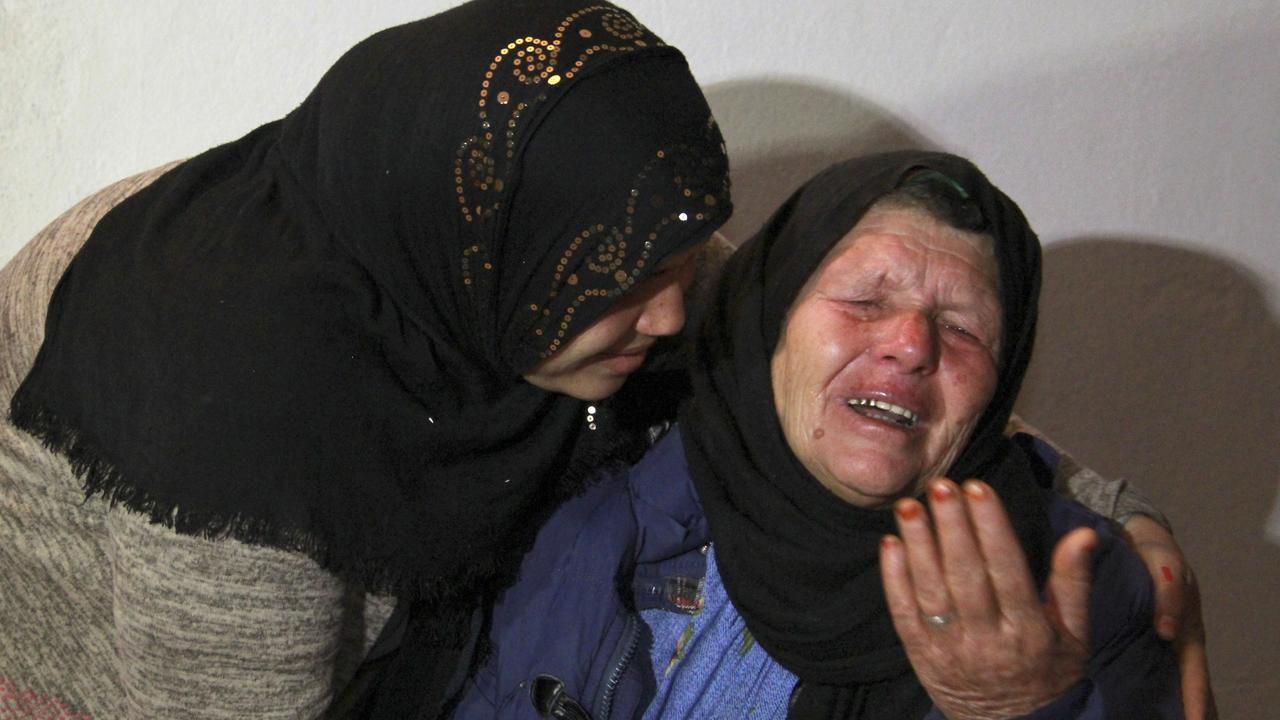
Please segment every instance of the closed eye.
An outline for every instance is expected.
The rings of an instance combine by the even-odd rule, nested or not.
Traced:
[[[987,334],[978,329],[971,330],[969,325],[963,325],[953,321],[941,321],[941,325],[948,333],[964,342],[986,347],[988,346]]]
[[[883,308],[883,304],[878,299],[844,299],[839,302],[846,310],[849,314],[862,320],[870,320],[878,316]]]

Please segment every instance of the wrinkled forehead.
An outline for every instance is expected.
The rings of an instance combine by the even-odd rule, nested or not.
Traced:
[[[922,209],[889,201],[877,202],[827,252],[798,294],[796,299],[806,297],[817,281],[836,261],[855,253],[860,257],[869,253],[873,247],[881,251],[887,247],[897,251],[883,253],[887,260],[907,264],[922,261],[924,251],[941,252],[958,256],[966,263],[978,269],[996,290],[999,302],[999,272],[994,239],[987,234],[953,228]],[[896,238],[902,241],[896,249],[893,242]]]

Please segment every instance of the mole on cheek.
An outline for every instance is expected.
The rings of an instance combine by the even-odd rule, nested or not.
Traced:
[[[819,440],[823,438],[825,434],[825,432],[822,428],[818,428],[813,431],[812,436],[815,440]]]

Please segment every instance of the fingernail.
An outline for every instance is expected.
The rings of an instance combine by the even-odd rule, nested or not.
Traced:
[[[880,545],[882,550],[887,550],[895,544],[896,537],[892,535],[885,535],[881,537]]]
[[[976,481],[970,480],[963,485],[964,492],[972,499],[979,500],[984,499],[987,495],[986,486],[982,483]]]
[[[949,500],[953,494],[952,488],[946,483],[942,481],[936,481],[931,484],[929,492],[932,499],[936,502],[943,502]]]
[[[918,503],[911,501],[900,501],[895,507],[895,512],[901,520],[907,521],[916,519],[921,514],[921,507]]]
[[[1175,580],[1174,576],[1171,570],[1168,566],[1161,566],[1161,571],[1166,582],[1173,583]]]
[[[1159,632],[1162,636],[1170,639],[1177,635],[1177,626],[1175,621],[1171,617],[1165,616],[1160,619],[1158,627],[1159,627]]]

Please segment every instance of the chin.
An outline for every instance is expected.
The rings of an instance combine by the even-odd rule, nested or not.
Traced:
[[[601,401],[615,394],[624,384],[625,378],[619,379],[597,380],[582,383],[565,393],[582,401]]]
[[[612,395],[617,390],[601,390],[581,388],[575,388],[565,394],[576,399],[584,401],[593,402],[600,401]]]
[[[823,484],[844,500],[860,507],[870,508],[888,506],[900,498],[913,496],[922,491],[924,483],[913,468],[909,471],[902,468],[900,463],[880,463],[863,461],[841,469],[835,477],[823,480]]]

